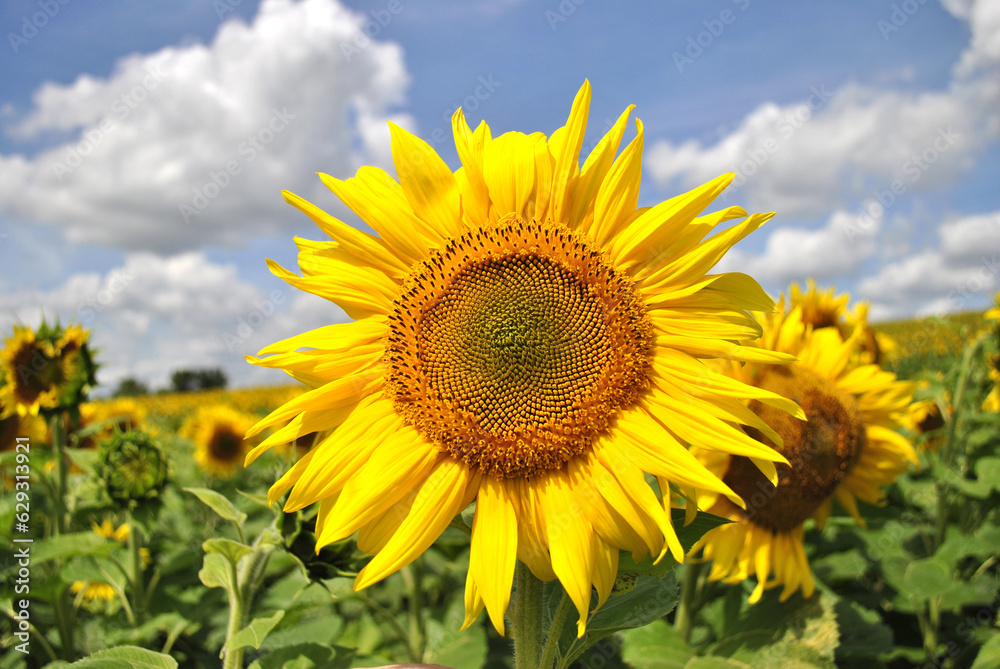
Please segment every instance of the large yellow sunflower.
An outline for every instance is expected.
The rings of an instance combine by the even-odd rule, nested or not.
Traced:
[[[243,436],[254,423],[253,417],[223,405],[213,405],[199,408],[182,426],[179,434],[192,440],[195,445],[195,461],[206,472],[217,477],[228,477],[234,475],[240,469],[242,461],[250,448],[250,442]]]
[[[756,602],[767,588],[783,585],[782,601],[800,588],[807,598],[814,590],[814,581],[803,546],[804,522],[811,517],[822,528],[836,500],[858,523],[863,524],[856,500],[878,505],[883,499],[882,487],[918,461],[911,443],[896,431],[904,424],[915,387],[873,364],[857,364],[860,330],[845,341],[836,328],[815,329],[803,323],[801,307],[762,316],[765,328],[758,345],[797,356],[800,360],[788,366],[761,365],[730,366],[733,377],[795,400],[805,411],[807,422],[784,414],[760,402],[750,401],[749,408],[782,436],[784,444],[776,446],[790,463],[778,466],[778,487],[763,478],[746,458],[699,450],[698,458],[744,499],[744,509],[717,495],[702,497],[698,502],[712,513],[729,518],[735,522],[710,530],[692,549],[692,555],[703,549],[704,559],[714,561],[709,578],[737,584],[755,573],[759,582],[749,601]],[[749,433],[756,436],[755,427],[747,427]]]
[[[356,578],[355,589],[364,588],[401,568],[427,549],[462,509],[476,499],[466,591],[467,626],[484,608],[501,634],[518,558],[541,580],[559,579],[578,611],[582,636],[594,585],[603,604],[615,580],[620,548],[643,556],[684,555],[669,518],[670,485],[692,498],[698,490],[712,490],[740,503],[740,497],[690,455],[688,444],[752,458],[771,479],[783,457],[733,425],[748,421],[780,440],[746,410],[743,400],[756,399],[783,411],[800,411],[790,400],[712,372],[702,360],[718,358],[771,363],[791,361],[791,356],[733,343],[758,336],[760,329],[747,310],[771,310],[773,303],[752,278],[738,273],[707,274],[730,247],[773,216],[759,213],[711,237],[718,224],[748,216],[739,206],[698,217],[733,178],[732,173],[650,208],[637,208],[644,127],[616,158],[632,107],[628,108],[580,167],[579,156],[588,114],[591,86],[583,83],[566,124],[549,136],[510,132],[494,138],[485,122],[472,132],[459,109],[452,120],[461,167],[453,172],[426,142],[391,124],[391,151],[399,181],[373,166],[344,181],[322,174],[323,182],[380,235],[361,233],[289,192],[284,198],[311,218],[333,241],[298,241],[301,277],[269,261],[272,271],[292,285],[335,302],[355,321],[329,325],[268,346],[250,363],[282,369],[313,388],[255,424],[250,434],[281,426],[248,455],[248,464],[266,449],[307,434],[332,430],[270,489],[271,501],[290,491],[286,512],[319,502],[318,546],[356,535],[359,548],[375,556]],[[665,503],[644,480],[643,472],[657,475]]]

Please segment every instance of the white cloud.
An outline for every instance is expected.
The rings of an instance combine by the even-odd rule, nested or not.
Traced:
[[[69,85],[46,83],[35,93],[33,110],[8,127],[8,135],[44,140],[73,133],[74,139],[34,156],[0,155],[0,213],[60,226],[70,241],[170,252],[213,244],[235,244],[248,236],[300,223],[279,195],[283,187],[311,197],[324,190],[314,173],[320,171],[347,177],[361,164],[385,163],[389,154],[386,117],[412,127],[411,117],[391,113],[402,102],[409,80],[399,45],[371,40],[360,31],[368,17],[348,10],[335,0],[264,0],[252,24],[234,20],[223,23],[211,44],[168,47],[152,54],[137,54],[121,59],[107,79],[83,75]],[[190,206],[187,223],[179,207]]]
[[[898,181],[908,191],[920,191],[950,183],[974,164],[975,154],[1000,134],[1000,67],[1000,4],[983,0],[971,4],[955,0],[947,4],[950,12],[969,19],[973,37],[949,86],[943,91],[915,93],[851,84],[832,92],[819,82],[803,93],[802,103],[781,106],[768,102],[747,114],[737,128],[711,145],[698,140],[655,142],[648,153],[649,170],[662,187],[672,186],[675,180],[692,187],[727,171],[737,171],[736,184],[754,208],[776,209],[786,215],[812,216],[822,212],[849,207]]]
[[[875,275],[862,280],[858,286],[859,296],[872,302],[872,318],[879,319],[916,315],[939,314],[976,308],[986,304],[986,298],[999,286],[1000,259],[1000,210],[988,213],[961,218],[942,225],[938,231],[940,243],[931,248],[899,261],[887,264]]]
[[[862,262],[876,252],[875,238],[881,226],[881,216],[866,216],[839,211],[831,215],[826,224],[814,231],[789,227],[778,227],[772,230],[763,252],[757,255],[748,254],[737,249],[730,251],[719,264],[719,271],[739,271],[747,273],[756,278],[775,292],[784,290],[790,282],[811,278],[827,281],[857,272]]]
[[[148,253],[129,253],[123,265],[104,274],[90,273],[71,275],[64,283],[50,291],[26,291],[0,296],[0,331],[9,333],[16,322],[37,326],[43,314],[51,321],[58,315],[63,322],[75,321],[90,329],[101,367],[98,380],[110,390],[124,377],[135,376],[158,388],[168,385],[170,371],[180,368],[223,367],[233,385],[282,383],[288,380],[282,373],[250,366],[243,358],[276,340],[322,325],[348,320],[340,308],[318,297],[298,291],[276,280],[270,288],[261,289],[239,278],[235,266],[214,263],[197,251],[164,258]]]

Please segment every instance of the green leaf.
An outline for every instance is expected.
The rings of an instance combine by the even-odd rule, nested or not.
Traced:
[[[778,633],[785,632],[771,643],[753,650],[746,648],[732,655],[732,659],[745,662],[752,667],[792,667],[824,669],[836,669],[834,657],[839,640],[839,631],[832,598],[820,594],[804,601],[802,605],[795,607],[793,615],[785,621],[785,625],[777,627]],[[763,619],[759,623],[774,625],[774,618],[766,616],[764,611],[757,612]],[[756,606],[750,608],[748,615],[754,615]]]
[[[34,542],[31,552],[32,563],[38,563],[84,555],[108,555],[116,549],[121,544],[105,538],[93,532],[77,532],[58,536]]]
[[[217,553],[207,553],[204,558],[203,566],[199,573],[199,578],[204,585],[210,588],[220,587],[225,589],[230,592],[235,592],[235,585],[233,575],[233,568],[227,557]]]
[[[986,641],[980,649],[972,666],[971,669],[995,669],[1000,666],[1000,634],[994,634],[991,638]]]
[[[88,669],[177,669],[178,665],[177,661],[167,655],[135,646],[121,646],[100,651],[67,666]]]
[[[299,644],[284,646],[266,654],[256,660],[250,665],[249,669],[351,669],[353,665],[354,650],[337,646],[329,646],[316,643],[299,643]]]
[[[874,657],[882,653],[889,653],[893,648],[893,631],[883,623],[879,614],[849,600],[840,600],[835,604],[835,609],[840,636],[840,643],[836,650],[836,658]]]
[[[692,658],[688,663],[684,665],[684,669],[754,669],[752,665],[728,658],[709,656]],[[779,666],[777,665],[766,665],[769,666]],[[793,665],[784,665],[788,667]]]
[[[980,458],[976,463],[975,470],[978,479],[990,486],[995,490],[1000,491],[1000,457],[992,456]]]
[[[487,637],[486,628],[481,624],[474,625],[464,631],[460,631],[465,616],[464,601],[460,598],[455,598],[445,611],[441,621],[431,618],[426,621],[427,629],[426,648],[423,662],[450,667],[477,669],[485,664],[487,655]]]
[[[233,565],[237,565],[241,558],[253,552],[253,548],[232,540],[224,538],[213,538],[203,542],[202,546],[206,553],[219,554],[227,558]]]
[[[274,510],[268,502],[267,496],[263,494],[252,493],[237,489],[236,492],[245,498],[250,500],[257,504],[266,508]]]
[[[269,634],[285,615],[285,611],[278,611],[269,616],[256,618],[245,627],[234,634],[225,644],[228,649],[236,649],[248,646],[259,649],[265,637]]]
[[[903,580],[908,593],[920,599],[930,599],[945,593],[952,585],[952,578],[948,565],[938,558],[930,557],[911,562],[907,567],[904,573]]]
[[[588,648],[597,642],[621,630],[645,626],[669,613],[675,607],[678,597],[678,588],[674,572],[670,572],[665,578],[640,575],[632,589],[611,595],[603,607],[589,618],[585,635],[578,639],[576,634],[577,614],[572,608],[560,633],[559,649],[560,656],[575,660]],[[552,618],[562,596],[562,588],[555,582],[546,585],[548,614]],[[592,611],[597,601],[595,592],[591,604]]]
[[[634,669],[684,669],[686,663],[694,657],[693,651],[674,630],[672,626],[660,620],[643,627],[626,630],[621,633],[622,643],[621,657]]]
[[[213,490],[205,488],[182,488],[187,492],[194,494],[201,501],[208,506],[220,516],[235,523],[241,528],[248,515],[237,509],[228,498]]]
[[[676,509],[672,513],[672,522],[682,546],[686,552],[707,532],[721,525],[727,524],[730,520],[700,511],[688,526],[684,527],[685,511]],[[641,563],[636,563],[629,552],[621,551],[619,559],[619,574],[651,575],[657,577],[663,577],[677,566],[677,562],[668,553],[655,565],[653,556],[647,556]]]

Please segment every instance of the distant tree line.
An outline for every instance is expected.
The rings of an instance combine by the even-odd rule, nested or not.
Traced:
[[[206,368],[204,369],[180,369],[172,372],[170,387],[162,389],[156,392],[188,392],[227,387],[228,379],[221,368]],[[150,394],[150,387],[142,381],[133,377],[127,377],[120,381],[117,389],[113,395],[117,397],[130,397]]]

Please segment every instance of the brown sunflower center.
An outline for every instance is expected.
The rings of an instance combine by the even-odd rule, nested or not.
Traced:
[[[455,239],[413,271],[389,321],[387,387],[398,412],[422,433],[457,458],[496,477],[528,476],[563,465],[570,458],[585,451],[595,436],[646,386],[652,330],[632,282],[607,264],[602,254],[563,228],[547,223],[508,220],[491,229],[473,231]]]
[[[860,410],[854,397],[809,369],[794,364],[787,367],[770,367],[754,384],[796,401],[803,409],[809,420],[802,421],[757,401],[752,401],[749,407],[782,437],[784,445],[779,449],[791,465],[777,464],[779,484],[775,489],[750,460],[744,457],[733,457],[724,481],[747,503],[746,517],[756,525],[778,532],[790,531],[810,517],[822,503],[829,499],[857,461],[864,447],[866,438]],[[753,437],[770,445],[775,445],[756,429],[748,427],[746,431]]]
[[[208,450],[212,458],[217,461],[228,462],[238,458],[242,453],[243,440],[241,436],[229,428],[221,427],[214,432],[208,446]]]

